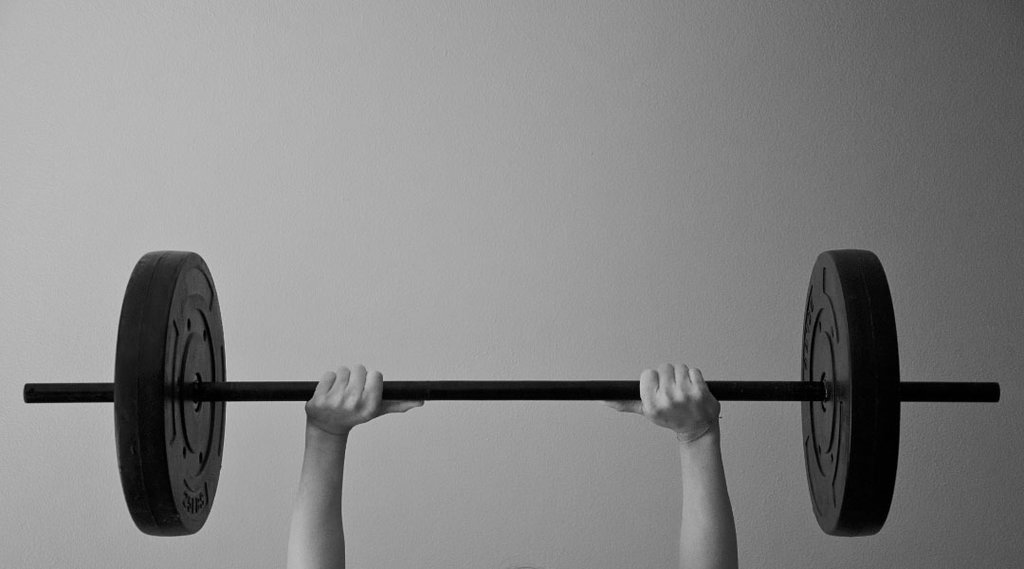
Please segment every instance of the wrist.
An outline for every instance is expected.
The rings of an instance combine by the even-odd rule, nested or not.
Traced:
[[[305,434],[307,445],[330,447],[344,446],[350,433],[350,429],[340,432],[333,432],[327,431],[307,421]]]
[[[719,423],[717,419],[711,422],[697,427],[691,430],[676,432],[676,437],[682,449],[684,448],[711,443],[718,443],[720,436]]]

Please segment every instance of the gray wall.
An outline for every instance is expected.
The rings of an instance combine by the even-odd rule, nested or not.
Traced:
[[[1007,567],[1024,557],[1020,400],[1024,155],[1024,17],[1016,2],[893,2],[449,3],[118,3],[14,1],[0,6],[0,369],[4,370],[0,409],[0,565],[7,567],[273,567],[284,563],[288,520],[301,460],[303,415],[301,403],[232,405],[220,489],[208,526],[191,539],[156,539],[136,532],[120,497],[110,406],[28,406],[21,403],[22,381],[110,380],[120,299],[133,263],[147,250],[170,248],[200,251],[211,267],[221,294],[231,379],[313,379],[337,364],[363,362],[393,378],[637,378],[643,368],[674,360],[701,367],[709,379],[794,379],[798,371],[801,313],[813,258],[825,248],[871,248],[883,259],[894,292],[904,380],[1002,380],[1000,405],[905,405],[895,502],[884,531],[864,540],[827,537],[818,530],[806,494],[798,404],[724,403],[723,450],[744,565],[759,567]],[[406,415],[385,417],[356,430],[349,448],[345,508],[351,567],[407,568],[662,568],[675,566],[680,503],[678,458],[672,433],[595,403],[431,403]]]

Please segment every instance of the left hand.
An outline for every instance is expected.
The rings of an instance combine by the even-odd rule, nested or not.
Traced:
[[[384,414],[402,412],[423,405],[423,401],[382,401],[383,379],[381,372],[374,371],[368,375],[365,367],[360,365],[351,370],[343,366],[336,372],[326,372],[318,384],[313,396],[306,404],[307,424],[329,434],[346,435],[356,426]]]

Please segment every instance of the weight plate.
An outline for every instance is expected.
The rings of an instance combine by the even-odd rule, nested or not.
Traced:
[[[872,252],[857,250],[826,251],[818,257],[811,276],[804,321],[802,357],[802,380],[823,382],[830,397],[826,402],[802,402],[803,442],[809,489],[819,527],[828,534],[847,536],[876,534],[885,522],[891,502],[897,468],[900,411],[898,346],[892,303],[886,276],[879,260]]]
[[[186,394],[193,382],[224,382],[225,369],[223,331],[217,296],[209,269],[199,255],[187,252],[161,251],[143,255],[131,275],[122,306],[117,338],[114,393],[115,431],[122,486],[131,515],[139,529],[148,534],[164,536],[193,534],[203,526],[212,505],[222,462],[225,410],[225,402],[193,402]]]

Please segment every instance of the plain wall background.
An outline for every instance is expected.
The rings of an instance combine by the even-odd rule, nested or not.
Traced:
[[[120,495],[110,405],[28,406],[20,401],[25,381],[111,381],[120,298],[135,260],[151,249],[197,250],[210,265],[221,297],[229,379],[317,379],[326,368],[362,362],[392,378],[637,378],[643,368],[671,360],[701,367],[709,379],[795,379],[799,374],[800,328],[809,271],[820,250],[853,247],[877,251],[893,288],[904,380],[1001,380],[1001,404],[904,405],[898,481],[888,524],[875,538],[847,539],[822,535],[811,512],[802,459],[799,404],[724,403],[723,450],[744,567],[1010,567],[1024,558],[1020,388],[1024,230],[1024,16],[1011,1],[542,3],[359,2],[67,3],[13,1],[0,5],[0,370],[0,565],[7,567],[276,567],[284,563],[291,503],[300,470],[304,414],[300,403],[230,405],[221,486],[208,525],[193,538],[152,538],[135,530]],[[356,428],[349,447],[344,508],[351,568],[663,568],[676,566],[680,502],[678,454],[671,432],[595,403],[435,403]]]

